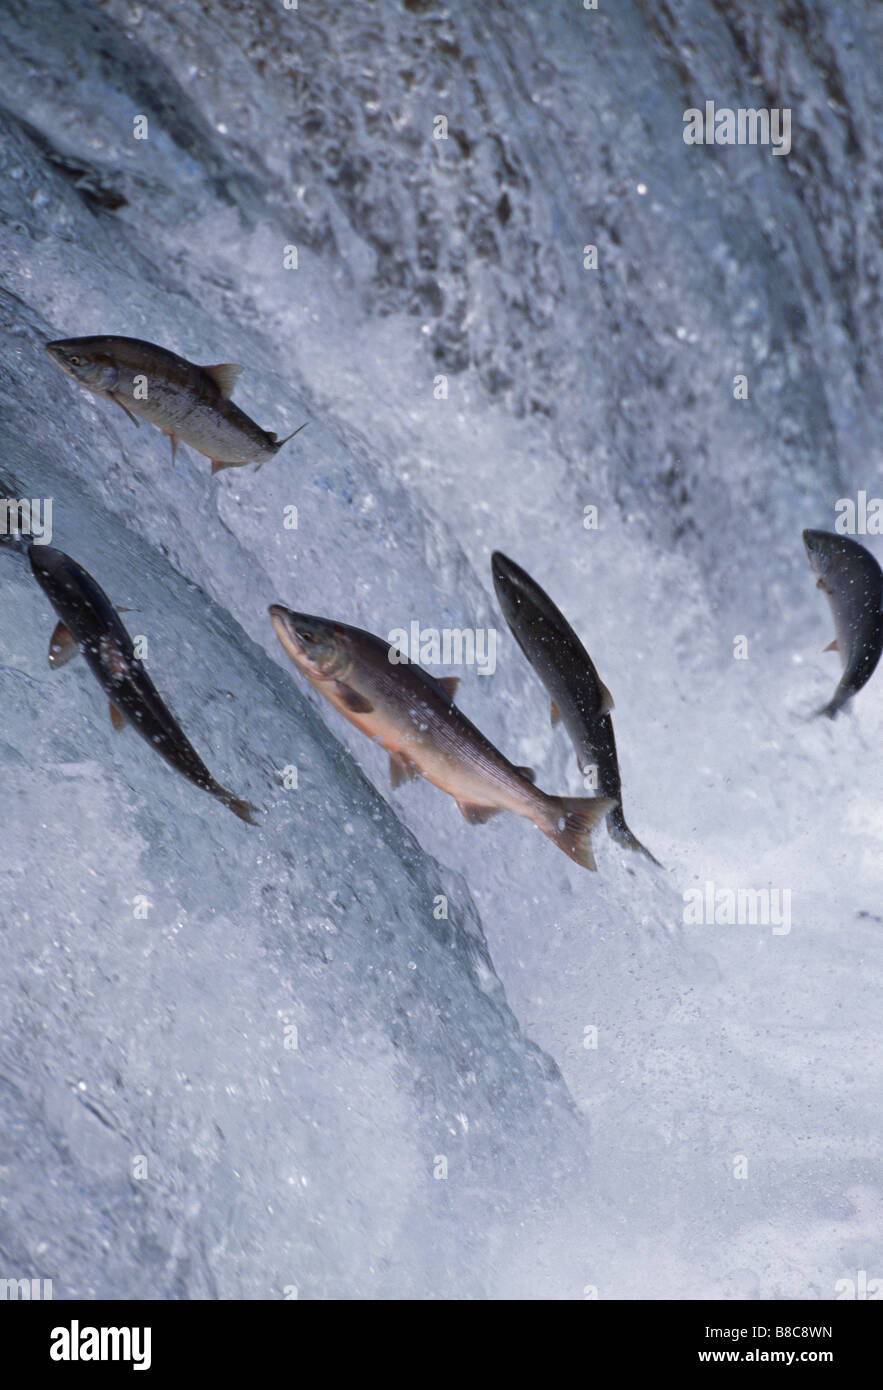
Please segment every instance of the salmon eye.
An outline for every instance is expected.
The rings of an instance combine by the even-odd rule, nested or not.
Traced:
[[[315,640],[315,639],[312,633],[302,632],[298,632],[297,635],[300,641],[305,644],[312,644]]]
[[[72,365],[79,365],[81,361],[80,357],[76,355],[72,355],[69,360]]]

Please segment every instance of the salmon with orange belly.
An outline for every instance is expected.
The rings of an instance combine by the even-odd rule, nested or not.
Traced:
[[[305,426],[280,441],[274,433],[263,430],[229,399],[242,367],[232,363],[201,367],[159,346],[134,338],[97,335],[51,342],[45,346],[50,357],[67,375],[95,394],[116,403],[137,426],[139,416],[157,426],[170,437],[173,463],[179,441],[187,444],[210,459],[213,473],[255,461],[259,466],[270,459]]]
[[[590,844],[591,829],[616,805],[610,798],[574,798],[549,796],[534,785],[532,770],[513,766],[453,704],[457,678],[436,679],[417,665],[406,661],[382,639],[360,629],[272,605],[268,610],[278,639],[296,666],[325,698],[357,728],[389,751],[392,787],[418,774],[453,797],[469,823],[482,823],[499,810],[506,810],[528,819],[577,863],[590,870],[596,867]]]

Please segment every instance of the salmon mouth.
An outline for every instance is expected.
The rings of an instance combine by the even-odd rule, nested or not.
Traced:
[[[288,655],[308,676],[321,679],[339,678],[349,666],[347,655],[342,648],[332,625],[322,619],[289,610],[282,605],[274,604],[267,609],[276,634]]]
[[[60,342],[51,342],[45,345],[45,350],[47,354],[54,363],[68,372],[70,367],[67,361],[65,350]]]
[[[830,538],[826,533],[813,530],[804,530],[802,536],[808,561],[813,572],[821,583],[828,572],[831,562],[829,550]]]
[[[514,623],[524,598],[523,589],[517,569],[500,551],[494,551],[491,558],[491,567],[494,586],[501,609],[510,624]]]
[[[502,552],[494,551],[491,557],[492,574],[495,582],[514,588],[517,587],[517,573],[514,565]]]
[[[119,379],[119,368],[107,353],[96,353],[78,346],[76,341],[56,340],[44,345],[49,358],[66,374],[79,384],[97,392],[114,390]]]

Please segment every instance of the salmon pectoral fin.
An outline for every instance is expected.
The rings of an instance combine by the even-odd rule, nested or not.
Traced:
[[[526,766],[517,766],[516,769],[522,776],[532,783],[534,783],[536,779],[536,772],[532,767]]]
[[[618,803],[609,797],[583,798],[554,797],[549,799],[553,802],[552,817],[548,823],[540,826],[544,833],[569,857],[586,869],[595,870],[596,866],[590,843],[591,832],[601,819]]]
[[[229,468],[243,466],[250,460],[230,461],[211,459],[211,471],[212,475]]]
[[[503,808],[476,805],[458,801],[457,805],[467,822],[471,824],[483,824]]]
[[[398,753],[390,752],[390,775],[391,785],[394,790],[405,781],[412,780],[418,776],[419,770],[411,760]]]
[[[136,415],[126,406],[117,394],[111,392],[108,397],[119,406],[136,427],[140,427],[140,422]]]
[[[839,651],[838,640],[835,638],[822,650],[826,652],[831,651]]]
[[[557,725],[561,720],[561,714],[556,702],[552,699],[550,709],[551,726]]]
[[[78,654],[79,647],[73,635],[63,622],[59,621],[52,633],[49,646],[49,665],[54,669],[61,667]]]
[[[176,454],[179,441],[178,437],[171,431],[165,431],[170,441],[172,463],[174,467],[176,460]]]
[[[111,721],[114,731],[119,732],[125,727],[126,719],[114,704],[111,701],[109,705]]]
[[[341,681],[335,681],[333,685],[334,692],[347,709],[355,713],[371,713],[374,707],[367,699],[354,689]]]
[[[241,365],[233,363],[225,363],[206,366],[201,368],[217,385],[223,397],[229,398],[243,369]]]

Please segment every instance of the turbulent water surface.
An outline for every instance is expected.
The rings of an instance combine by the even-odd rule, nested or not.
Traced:
[[[52,1277],[56,1297],[520,1296],[833,1298],[837,1280],[882,1274],[883,1193],[879,1169],[883,677],[836,723],[807,717],[834,691],[830,617],[802,552],[802,527],[832,528],[838,497],[882,494],[883,11],[875,1],[621,0],[589,12],[576,3],[238,3],[6,0],[0,10],[0,489],[7,498],[53,498],[53,542],[88,568],[148,643],[149,672],[216,778],[265,810],[255,831],[173,773],[132,733],[113,733],[102,694],[82,661],[51,673],[45,657],[55,617],[20,554],[0,546],[3,849],[0,1008],[0,1276]],[[279,647],[265,612],[273,601],[387,634],[399,626],[497,630],[495,674],[462,668],[458,704],[514,762],[534,765],[546,791],[583,792],[572,748],[495,606],[488,558],[497,547],[528,569],[563,608],[612,692],[627,819],[664,871],[596,834],[597,875],[574,866],[527,823],[506,814],[472,827],[426,782],[389,790],[387,758],[314,696]],[[94,333],[138,335],[201,363],[242,362],[235,400],[267,430],[310,426],[265,466],[210,475],[208,460],[125,417],[65,379],[42,350],[47,339]],[[792,150],[685,145],[683,111],[705,103],[792,109]],[[685,893],[707,885],[790,894],[790,926],[685,922]]]

